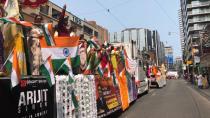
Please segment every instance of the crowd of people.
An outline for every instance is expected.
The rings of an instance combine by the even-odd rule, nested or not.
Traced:
[[[189,74],[185,73],[184,77],[185,79],[190,81],[191,83],[195,85],[199,88],[201,89],[205,89],[209,88],[209,83],[208,74],[196,74],[192,75],[194,74]]]

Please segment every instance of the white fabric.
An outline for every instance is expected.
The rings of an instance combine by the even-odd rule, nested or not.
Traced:
[[[198,78],[198,86],[202,86],[202,75],[199,75]]]
[[[52,59],[64,59],[69,56],[72,58],[76,57],[77,55],[77,46],[75,47],[69,47],[63,48],[65,47],[50,48],[41,48],[42,56],[43,60],[46,60],[50,55]],[[65,55],[64,51],[67,50],[69,51],[68,54]]]

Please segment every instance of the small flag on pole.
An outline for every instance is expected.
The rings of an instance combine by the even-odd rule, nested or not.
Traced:
[[[14,87],[18,85],[21,79],[20,71],[17,55],[17,50],[15,49],[14,48],[13,55],[12,69],[11,74],[11,83],[12,87]]]
[[[49,56],[44,64],[41,65],[40,69],[42,74],[46,76],[47,76],[47,80],[50,86],[53,86],[55,83],[55,77],[53,72],[53,68],[51,60],[51,56]]]

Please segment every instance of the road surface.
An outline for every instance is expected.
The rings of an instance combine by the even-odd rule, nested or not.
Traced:
[[[167,86],[159,89],[155,89],[155,88],[150,90],[149,94],[145,95],[141,97],[132,105],[131,105],[129,109],[124,112],[119,116],[117,117],[124,118],[210,118],[210,102],[206,98],[202,96],[195,90],[188,85],[187,84],[185,80],[167,80]]]

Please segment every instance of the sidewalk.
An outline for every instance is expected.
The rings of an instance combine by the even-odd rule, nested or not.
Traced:
[[[201,93],[199,94],[205,97],[210,101],[210,87],[207,89],[199,89],[198,86],[194,85],[189,82],[187,84],[192,88],[198,92]]]

